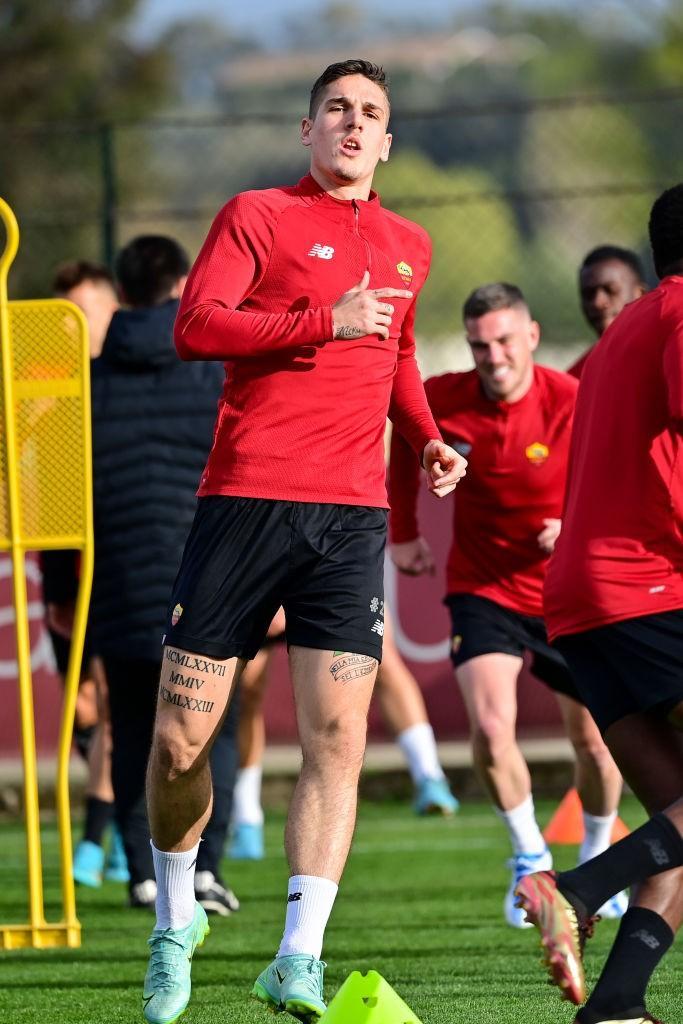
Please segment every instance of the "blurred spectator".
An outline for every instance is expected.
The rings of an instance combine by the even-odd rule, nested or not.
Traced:
[[[103,875],[110,880],[127,881],[128,874],[120,836],[114,831],[106,864],[103,843],[105,831],[113,819],[113,795],[111,783],[111,744],[105,679],[101,663],[94,655],[87,635],[82,660],[82,670],[76,704],[74,735],[77,748],[88,763],[89,775],[86,791],[85,824],[83,836],[74,853],[73,874],[78,883],[99,888]],[[55,271],[51,290],[57,297],[69,300],[82,309],[88,324],[91,359],[99,355],[107,328],[119,305],[113,277],[105,265],[84,260],[62,263]],[[58,670],[63,680],[67,670],[78,580],[79,553],[74,551],[47,551],[41,557],[46,618]]]
[[[116,276],[124,308],[115,313],[92,373],[94,498],[96,554],[91,614],[93,641],[104,662],[109,688],[113,743],[112,772],[116,812],[130,868],[130,905],[153,907],[156,890],[144,796],[145,774],[155,714],[162,643],[168,600],[195,510],[195,493],[210,445],[224,373],[218,364],[207,362],[182,363],[173,344],[173,325],[189,266],[188,256],[172,238],[142,235],[128,243],[116,258]],[[225,914],[238,907],[233,895],[221,883],[218,867],[228,823],[237,758],[235,736],[236,710],[233,706],[211,754],[214,777],[214,813],[199,851],[196,877],[197,897],[206,909]]]

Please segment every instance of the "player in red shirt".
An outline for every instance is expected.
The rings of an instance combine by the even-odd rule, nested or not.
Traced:
[[[475,767],[510,835],[513,851],[511,883],[505,898],[505,915],[509,925],[527,927],[525,917],[515,904],[514,889],[521,876],[553,862],[535,818],[529,770],[516,740],[516,688],[525,648],[533,652],[533,672],[556,692],[568,733],[577,753],[577,783],[584,806],[586,838],[579,855],[584,860],[608,846],[621,787],[621,778],[586,708],[582,705],[563,659],[549,646],[542,617],[542,588],[547,559],[559,532],[572,418],[578,384],[565,374],[533,364],[540,332],[518,287],[496,283],[478,288],[464,304],[464,321],[476,368],[466,373],[450,373],[428,380],[424,387],[442,435],[469,459],[468,475],[454,502],[454,535],[447,566],[447,603],[452,615],[452,659],[470,720]],[[394,431],[390,464],[392,557],[400,570],[414,574],[432,567],[431,553],[420,534],[416,514],[419,475],[407,443]],[[623,895],[604,912],[618,917],[625,908]]]
[[[182,358],[226,360],[226,381],[195,518],[172,595],[166,633],[154,740],[148,774],[148,801],[159,896],[143,999],[146,1019],[154,1024],[175,1020],[190,1000],[190,955],[207,933],[206,917],[194,900],[193,873],[200,837],[212,807],[208,753],[244,664],[258,652],[277,607],[285,607],[291,673],[304,764],[290,809],[285,841],[290,867],[285,930],[276,959],[256,980],[252,994],[272,1008],[311,1023],[323,1014],[321,946],[354,828],[358,777],[364,753],[367,713],[381,652],[384,552],[387,511],[383,438],[387,413],[409,438],[437,496],[451,492],[467,462],[441,440],[428,407],[415,360],[414,322],[416,297],[429,271],[430,243],[422,228],[382,208],[371,186],[375,166],[390,155],[389,104],[384,71],[366,61],[352,60],[330,66],[314,84],[308,116],[302,120],[301,141],[311,152],[310,172],[295,186],[242,193],[220,210],[188,280],[176,322],[176,345]]]
[[[599,339],[625,306],[642,296],[647,290],[643,268],[639,257],[631,250],[612,245],[602,245],[591,250],[584,259],[579,270],[579,291],[582,310],[585,318]],[[579,379],[588,358],[592,351],[592,346],[573,364],[566,371]]]
[[[567,873],[534,875],[520,883],[520,897],[532,920],[541,927],[553,978],[577,1004],[585,997],[581,950],[576,938],[602,901],[615,889],[638,881],[605,968],[577,1022],[595,1024],[652,1020],[645,1007],[645,988],[683,920],[683,723],[683,183],[662,194],[651,209],[650,236],[659,287],[625,308],[599,341],[584,370],[576,409],[563,528],[545,580],[545,609],[550,638],[567,659],[583,699],[590,708],[626,780],[653,817],[645,826],[592,862]]]

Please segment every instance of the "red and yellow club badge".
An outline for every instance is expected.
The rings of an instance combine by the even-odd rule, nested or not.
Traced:
[[[398,263],[396,268],[404,284],[408,286],[411,284],[413,275],[412,267],[406,261],[402,261]]]
[[[172,626],[175,626],[179,620],[184,610],[182,605],[178,603],[174,608],[172,614],[171,618]]]
[[[534,442],[525,448],[525,455],[530,462],[535,465],[541,465],[547,460],[549,453],[549,448],[544,444],[540,442]]]

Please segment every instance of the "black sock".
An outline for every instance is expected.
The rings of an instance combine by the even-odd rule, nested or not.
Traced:
[[[638,829],[603,853],[572,870],[560,873],[558,877],[558,887],[568,898],[578,897],[579,910],[585,908],[588,915],[592,915],[607,899],[633,884],[660,873],[683,865],[683,838],[669,818],[660,812]]]
[[[582,1024],[597,1024],[608,1019],[628,1019],[642,1017],[645,1013],[645,992],[651,976],[662,958],[673,943],[674,934],[664,919],[652,910],[636,906],[629,908],[623,917],[614,943],[601,975],[586,1005],[578,1014],[576,1020]]]
[[[114,802],[104,801],[89,795],[86,800],[86,813],[84,834],[83,839],[101,846],[104,832],[113,819],[114,809]]]

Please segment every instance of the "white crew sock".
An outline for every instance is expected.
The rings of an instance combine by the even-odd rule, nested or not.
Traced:
[[[190,924],[193,918],[195,905],[194,870],[197,858],[199,843],[191,850],[175,853],[159,851],[151,842],[157,887],[156,906],[156,929],[180,929]]]
[[[264,816],[261,804],[261,792],[262,768],[261,764],[257,764],[243,768],[238,771],[233,798],[233,824],[238,825],[242,824],[263,825]]]
[[[583,811],[583,817],[585,836],[579,850],[578,863],[582,864],[602,853],[610,846],[612,830],[617,816],[616,809],[612,814],[604,816],[595,816]]]
[[[509,811],[505,811],[495,808],[499,817],[506,825],[515,854],[536,854],[542,852],[546,849],[546,843],[536,821],[534,805],[532,797],[530,793],[523,803]]]
[[[425,778],[440,779],[445,777],[439,762],[435,738],[431,725],[425,721],[412,726],[399,733],[396,740],[406,759],[413,782],[417,787]]]
[[[308,954],[320,959],[324,933],[338,890],[338,885],[327,878],[305,875],[290,876],[288,884],[288,898],[284,933],[277,955]]]

